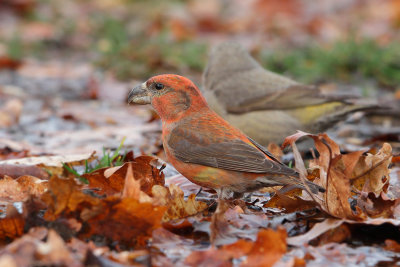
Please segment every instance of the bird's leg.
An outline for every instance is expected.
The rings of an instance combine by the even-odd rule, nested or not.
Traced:
[[[203,188],[202,186],[196,194],[196,197],[202,192]]]

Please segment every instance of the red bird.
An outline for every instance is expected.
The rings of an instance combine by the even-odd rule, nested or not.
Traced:
[[[162,120],[162,136],[164,149],[168,160],[180,173],[194,183],[204,187],[215,189],[219,198],[225,198],[238,197],[244,193],[253,191],[263,187],[285,185],[292,185],[304,189],[304,186],[298,178],[298,173],[280,162],[268,151],[236,128],[231,125],[209,108],[199,89],[188,79],[177,75],[167,74],[153,77],[135,88],[129,93],[128,102],[139,104],[151,104]],[[313,192],[323,192],[326,190],[311,182],[307,183]]]

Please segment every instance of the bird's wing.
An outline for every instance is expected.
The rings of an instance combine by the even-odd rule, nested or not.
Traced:
[[[238,102],[236,106],[232,106],[226,109],[232,113],[240,113],[258,110],[269,110],[280,109],[278,110],[293,109],[322,104],[330,102],[341,102],[346,103],[349,98],[355,98],[355,95],[331,95],[323,94],[318,87],[299,84],[287,87],[273,93],[267,92],[263,95],[256,98],[248,98]]]
[[[241,113],[258,110],[274,110],[293,109],[337,101],[342,102],[350,96],[336,96],[323,94],[319,87],[305,85],[297,82],[284,76],[265,69],[242,47],[238,44],[229,42],[220,45],[214,49],[210,55],[208,63],[203,75],[203,90],[213,92],[219,103],[223,105],[226,110],[231,113]]]
[[[357,96],[348,94],[341,94],[336,95],[323,93],[319,87],[297,83],[282,76],[263,69],[259,67],[250,70],[232,73],[230,77],[216,77],[210,76],[205,78],[205,90],[213,92],[219,103],[223,105],[227,112],[237,114],[259,110],[286,110],[312,106],[333,102],[339,102],[346,103]],[[215,81],[207,80],[209,79],[215,79]]]
[[[292,169],[283,164],[276,159],[266,149],[260,150],[260,146],[254,142],[255,147],[239,139],[227,139],[216,142],[208,143],[204,141],[210,138],[203,133],[194,129],[182,129],[177,127],[172,130],[169,140],[167,142],[170,150],[176,158],[184,162],[218,168],[233,171],[256,173],[270,173],[281,174],[291,176],[298,174]]]

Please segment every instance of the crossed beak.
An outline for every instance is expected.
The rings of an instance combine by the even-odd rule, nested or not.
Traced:
[[[142,105],[151,103],[151,97],[146,85],[146,83],[143,83],[137,86],[132,89],[128,96],[128,104],[132,103],[136,104],[140,104]]]

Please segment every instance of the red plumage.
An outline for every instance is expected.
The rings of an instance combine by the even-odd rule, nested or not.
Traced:
[[[143,84],[134,88],[129,95],[129,102],[144,104],[151,103],[162,120],[162,134],[163,144],[168,161],[184,176],[193,182],[202,186],[215,189],[220,197],[225,198],[234,193],[238,195],[268,186],[287,185],[294,185],[300,188],[305,188],[298,178],[298,173],[275,159],[271,153],[231,125],[209,108],[199,89],[188,79],[181,76],[168,74],[153,77]],[[321,187],[309,182],[310,188],[314,191],[324,191]]]

